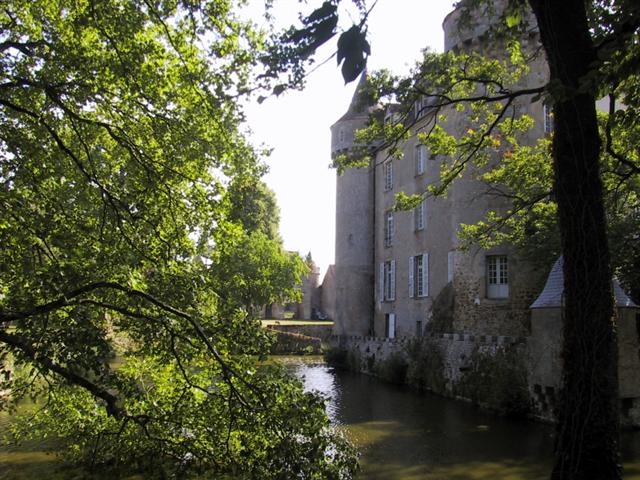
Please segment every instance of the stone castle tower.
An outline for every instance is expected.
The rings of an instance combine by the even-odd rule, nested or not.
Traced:
[[[488,211],[503,207],[501,201],[480,195],[485,187],[469,174],[450,187],[448,197],[425,199],[417,212],[398,212],[394,210],[395,194],[401,191],[411,194],[424,192],[428,185],[439,183],[441,158],[435,158],[419,145],[418,133],[429,129],[434,121],[435,110],[421,99],[416,105],[415,122],[411,136],[400,144],[403,160],[396,161],[376,145],[370,145],[373,158],[367,168],[349,168],[336,180],[335,304],[334,333],[339,335],[403,337],[421,334],[436,316],[445,318],[449,330],[520,335],[526,330],[529,314],[528,307],[537,290],[528,289],[534,276],[507,244],[487,251],[477,247],[465,254],[460,250],[458,236],[459,224],[477,222]],[[445,50],[454,52],[480,50],[489,55],[504,55],[504,48],[491,40],[490,28],[497,19],[506,0],[497,0],[464,28],[459,28],[460,9],[453,10],[443,21]],[[363,91],[366,81],[366,71],[362,76],[347,111],[331,128],[331,157],[363,147],[354,143],[354,131],[365,126],[375,106],[368,105]],[[468,130],[468,112],[459,113],[452,109],[445,109],[449,119],[442,124],[451,134]],[[541,63],[522,82],[534,85],[544,85],[546,69]],[[535,118],[543,118],[541,101],[532,105],[529,98],[517,108],[528,111]],[[494,288],[488,270],[501,272],[500,285]],[[544,135],[541,127],[531,133],[533,139]],[[418,154],[422,158],[419,172],[415,162]],[[537,40],[535,29],[531,34],[532,44]],[[393,120],[393,106],[386,114]],[[507,288],[507,263],[509,280]]]
[[[336,335],[366,335],[370,333],[373,315],[374,260],[373,253],[374,217],[373,207],[374,197],[374,168],[370,165],[364,168],[350,168],[337,177],[336,188],[335,287],[335,315]],[[331,153],[333,158],[342,153],[347,153],[354,148],[354,135],[356,130],[365,126],[368,119],[368,107],[362,103],[362,91],[366,83],[366,71],[360,79],[347,112],[331,127]]]
[[[427,338],[421,347],[442,359],[442,365],[431,365],[437,381],[427,388],[458,399],[479,394],[459,394],[469,386],[465,379],[485,377],[490,398],[467,398],[482,403],[494,401],[500,382],[492,384],[488,378],[518,378],[518,386],[510,384],[507,392],[510,403],[515,389],[527,389],[529,398],[522,401],[532,406],[532,415],[549,420],[553,419],[558,390],[561,384],[561,349],[563,298],[562,268],[556,264],[544,285],[547,268],[529,260],[508,242],[488,247],[478,244],[464,244],[459,232],[460,224],[473,224],[484,218],[487,211],[502,213],[513,207],[508,195],[496,195],[479,175],[488,168],[505,161],[508,145],[493,149],[480,164],[471,159],[443,198],[424,195],[420,204],[408,212],[395,209],[396,193],[422,194],[441,181],[441,168],[450,166],[455,159],[428,151],[419,134],[430,131],[435,122],[451,135],[460,137],[473,126],[469,106],[459,109],[447,106],[437,109],[426,95],[397,117],[410,127],[407,137],[394,146],[398,155],[391,156],[383,145],[369,145],[373,159],[366,168],[348,169],[337,180],[336,215],[335,313],[334,333],[342,336],[340,346],[350,351],[364,372],[372,373],[394,354],[406,355],[405,339]],[[476,52],[494,60],[506,58],[505,36],[495,29],[507,2],[499,0],[482,5],[465,24],[460,7],[472,0],[463,0],[443,21],[445,51],[456,53]],[[616,292],[619,336],[619,372],[622,421],[637,428],[640,424],[640,373],[638,333],[638,307],[618,288]],[[369,114],[383,112],[363,103],[364,74],[347,111],[331,128],[332,137],[331,152],[334,157],[355,148],[354,131],[366,125]],[[531,145],[553,132],[553,113],[540,97],[529,93],[509,102],[512,116],[529,115],[536,123],[519,138],[522,145]],[[508,88],[529,90],[547,85],[548,67],[542,55],[528,57],[528,70]],[[539,49],[538,31],[530,16],[523,19],[521,43],[524,52],[531,55]],[[384,118],[392,122],[397,111],[391,106]],[[483,370],[489,357],[492,373]]]

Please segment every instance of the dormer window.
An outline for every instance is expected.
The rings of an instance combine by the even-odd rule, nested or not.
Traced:
[[[397,113],[390,110],[388,110],[385,114],[384,119],[384,123],[387,124],[391,124],[396,122],[398,117]]]

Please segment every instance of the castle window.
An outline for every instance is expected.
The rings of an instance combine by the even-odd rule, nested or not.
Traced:
[[[415,175],[418,176],[424,174],[426,165],[427,155],[427,149],[425,145],[421,144],[416,146],[415,151]]]
[[[488,298],[508,298],[509,294],[508,273],[508,261],[506,255],[492,255],[486,257],[486,273],[487,295]]]
[[[429,108],[429,101],[427,97],[423,95],[421,95],[414,104],[414,116],[416,120],[422,118],[427,112]]]
[[[388,313],[390,314],[385,314],[385,333],[387,338],[395,338],[396,334],[396,327],[395,314],[393,313]]]
[[[384,187],[385,191],[388,191],[393,189],[393,163],[389,160],[383,164],[384,172],[384,178],[385,182]]]
[[[546,103],[543,106],[543,114],[544,130],[545,134],[551,134],[554,129],[554,116],[552,106]]]
[[[390,260],[380,264],[380,301],[391,301],[395,300],[395,260]]]
[[[455,251],[450,251],[448,252],[447,261],[447,280],[448,282],[452,282],[454,278],[455,256]]]
[[[341,145],[342,144],[345,142],[346,138],[346,134],[344,128],[340,128],[338,134],[338,141]]]
[[[420,298],[428,296],[428,254],[425,253],[410,257],[409,258],[409,298]]]
[[[384,117],[384,123],[387,124],[391,124],[396,123],[398,118],[398,114],[397,113],[390,110],[387,110]]]
[[[417,231],[424,230],[426,221],[426,200],[423,199],[420,204],[415,207],[413,211],[414,221],[414,230]]]
[[[394,228],[394,215],[392,211],[388,211],[385,215],[384,232],[384,242],[385,247],[389,247],[393,244]]]

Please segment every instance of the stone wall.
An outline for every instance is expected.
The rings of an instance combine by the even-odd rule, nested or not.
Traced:
[[[467,400],[491,410],[507,414],[517,413],[521,414],[528,413],[530,409],[525,362],[526,354],[526,339],[521,337],[457,334],[431,334],[418,339],[403,338],[395,339],[354,336],[333,336],[331,343],[335,350],[343,352],[341,359],[348,368],[398,383],[407,383],[417,388],[454,398]]]
[[[421,338],[401,338],[395,339],[358,336],[332,336],[330,342],[332,349],[328,357],[330,363],[332,358],[348,369],[375,376],[396,383],[406,383],[415,388],[458,399],[469,401],[486,409],[509,415],[525,416],[539,420],[552,422],[556,419],[554,410],[558,397],[557,383],[551,385],[540,378],[547,373],[538,362],[554,363],[536,356],[542,347],[533,337],[447,333],[426,335]],[[638,428],[640,424],[640,397],[621,397],[621,424],[626,427]]]
[[[516,251],[511,248],[502,247],[489,250],[477,250],[466,255],[458,255],[455,267],[455,274],[452,286],[454,298],[453,305],[453,315],[452,332],[473,332],[477,334],[491,335],[528,336],[531,330],[529,305],[535,300],[544,284],[546,271],[538,269],[519,259]],[[506,254],[509,259],[509,298],[487,298],[485,281],[486,254]]]
[[[272,346],[271,354],[277,355],[302,354],[312,354],[319,355],[327,344],[332,333],[332,328],[333,322],[327,322],[323,324],[303,325],[288,325],[284,322],[281,324],[273,324],[266,327],[276,332],[276,343]]]
[[[280,324],[269,325],[269,328],[274,330],[303,335],[310,337],[319,339],[323,343],[327,343],[332,335],[333,322],[325,322],[316,324],[300,325],[287,325],[285,321]]]
[[[276,341],[272,347],[270,353],[273,355],[305,355],[309,354],[318,355],[322,353],[322,345],[320,339],[297,333],[284,331],[276,331]]]

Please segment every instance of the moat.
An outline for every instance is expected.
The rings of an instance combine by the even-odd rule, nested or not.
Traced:
[[[328,399],[328,411],[333,420],[360,449],[362,469],[358,479],[397,480],[425,479],[430,480],[540,480],[548,478],[552,460],[553,427],[545,424],[496,417],[481,411],[468,404],[432,395],[417,393],[406,388],[387,384],[365,375],[334,371],[319,360],[308,361],[299,358],[291,367],[296,374],[304,377],[306,389],[322,392]],[[622,450],[626,479],[640,480],[640,432],[624,432],[622,440]]]
[[[404,387],[388,384],[366,375],[337,371],[328,367],[320,357],[277,357],[297,375],[304,378],[305,389],[321,392],[327,399],[328,414],[360,450],[361,471],[356,478],[370,480],[548,480],[552,461],[553,427],[545,424],[497,417],[482,411],[466,403],[427,394],[421,394]],[[37,442],[26,448],[12,448],[0,453],[0,478],[29,480],[42,477],[43,473],[56,468],[56,458],[43,452]],[[621,447],[626,480],[640,480],[640,431],[623,432]],[[7,415],[0,417],[0,430],[6,427]]]

